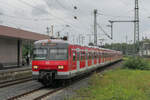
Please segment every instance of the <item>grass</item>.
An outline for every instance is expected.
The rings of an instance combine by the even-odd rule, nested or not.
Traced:
[[[149,59],[145,59],[138,57],[132,58],[134,57],[124,57],[124,59],[123,68],[119,68],[114,70],[110,70],[105,72],[102,74],[95,74],[91,77],[89,81],[89,85],[87,88],[83,88],[79,90],[76,91],[76,95],[69,100],[150,100],[150,64]]]
[[[89,86],[88,88],[84,88],[79,90],[77,90],[77,95],[74,97],[70,99],[73,100],[150,100],[150,71],[133,70],[125,69],[119,69],[117,70],[113,70],[106,72],[102,75],[98,74],[94,74],[91,78],[89,82]]]

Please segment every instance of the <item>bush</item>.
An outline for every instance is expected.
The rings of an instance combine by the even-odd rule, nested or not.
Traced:
[[[140,57],[130,57],[124,62],[123,67],[123,68],[134,69],[145,70],[149,70],[150,69],[149,62],[146,60]]]

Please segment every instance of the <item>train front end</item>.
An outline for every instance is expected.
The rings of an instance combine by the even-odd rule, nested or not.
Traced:
[[[47,86],[48,85],[52,85],[56,79],[67,78],[67,76],[68,75],[64,74],[68,72],[68,44],[62,41],[54,40],[52,41],[48,40],[46,41],[39,41],[35,42],[33,53],[32,70],[33,79],[37,80],[43,84]]]

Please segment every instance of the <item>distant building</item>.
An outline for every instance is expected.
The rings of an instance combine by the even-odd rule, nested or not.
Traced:
[[[150,43],[143,43],[142,47],[140,48],[140,52],[139,52],[141,56],[145,56],[150,57]]]
[[[6,66],[20,66],[22,63],[22,45],[23,43],[28,41],[31,42],[38,40],[47,39],[49,38],[49,36],[36,33],[32,32],[26,31],[19,29],[9,27],[0,25],[0,65],[5,67]]]

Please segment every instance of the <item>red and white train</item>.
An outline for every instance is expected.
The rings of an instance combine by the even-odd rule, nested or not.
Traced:
[[[113,63],[122,59],[122,53],[119,51],[112,50],[95,47],[83,46],[73,44],[69,44],[68,42],[63,40],[59,40],[55,39],[56,40],[44,40],[36,41],[34,44],[33,58],[32,65],[32,69],[33,79],[37,80],[45,85],[52,85],[54,81],[59,80],[65,80],[70,79],[77,76],[90,72],[100,67],[104,66],[108,64]]]

